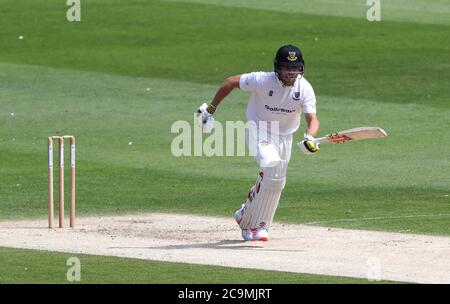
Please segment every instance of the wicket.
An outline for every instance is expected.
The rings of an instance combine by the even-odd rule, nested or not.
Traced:
[[[53,174],[53,139],[58,140],[59,148],[59,228],[64,228],[64,140],[69,138],[70,144],[70,227],[73,228],[75,224],[75,137],[67,135],[65,136],[54,136],[48,137],[48,170],[49,198],[48,202],[49,214],[48,220],[49,224],[49,228],[53,228],[54,212]]]

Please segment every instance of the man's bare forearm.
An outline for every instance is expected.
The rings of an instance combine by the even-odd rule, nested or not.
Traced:
[[[316,118],[316,120],[312,120],[310,126],[307,128],[306,133],[308,135],[314,136],[314,138],[317,134],[319,129],[319,122]]]
[[[312,115],[306,115],[307,124],[308,126],[306,131],[306,135],[309,135],[315,137],[318,132],[320,123],[316,115],[316,114]]]
[[[239,75],[237,76],[232,76],[226,79],[220,87],[216,93],[215,96],[210,104],[215,108],[219,107],[218,106],[226,96],[228,96],[233,89],[239,87],[239,81],[240,77]]]

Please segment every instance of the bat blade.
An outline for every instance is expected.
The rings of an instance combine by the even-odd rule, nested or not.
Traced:
[[[317,143],[324,142],[340,143],[344,142],[360,140],[369,139],[382,138],[387,137],[387,133],[381,128],[377,127],[361,127],[340,131],[335,133],[329,134],[324,137],[318,138],[316,140]]]

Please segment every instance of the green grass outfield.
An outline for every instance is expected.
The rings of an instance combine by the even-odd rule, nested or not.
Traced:
[[[8,263],[0,263],[0,284],[21,283],[106,283],[129,284],[133,283],[172,284],[187,282],[194,284],[308,284],[356,284],[389,283],[385,281],[370,281],[366,279],[360,279],[344,277],[325,276],[261,270],[235,268],[152,261],[134,259],[50,252],[33,250],[25,250],[0,247],[0,257],[2,261],[8,261]],[[80,281],[67,281],[67,274],[73,264],[67,262],[70,257],[77,257],[80,262]],[[70,272],[71,278],[74,272]]]
[[[382,7],[382,22],[367,22],[364,8],[340,0],[339,10],[328,10],[324,2],[289,1],[288,14],[269,1],[248,1],[244,6],[232,0],[225,5],[217,5],[218,1],[136,1],[102,0],[82,1],[82,22],[67,23],[65,1],[3,0],[0,15],[0,140],[0,219],[47,217],[47,135],[71,133],[77,136],[77,211],[78,215],[136,213],[156,211],[231,216],[245,198],[256,177],[256,163],[249,157],[173,157],[170,151],[172,123],[178,120],[193,121],[193,113],[202,101],[210,100],[220,84],[227,76],[257,70],[271,70],[274,53],[282,43],[296,43],[303,49],[306,62],[306,77],[312,84],[318,97],[318,113],[321,124],[321,134],[362,125],[382,126],[390,135],[386,140],[368,141],[342,145],[324,145],[318,154],[308,158],[294,147],[285,188],[275,220],[341,227],[445,235],[450,235],[450,140],[450,42],[448,17],[450,6],[446,1],[399,1]],[[217,121],[243,120],[248,94],[236,90],[225,100],[217,112]],[[300,131],[294,139],[302,139]]]

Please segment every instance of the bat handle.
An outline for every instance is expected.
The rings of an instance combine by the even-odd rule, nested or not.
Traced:
[[[325,137],[321,137],[317,138],[314,139],[314,143],[317,144],[328,140],[328,138],[326,135]]]

